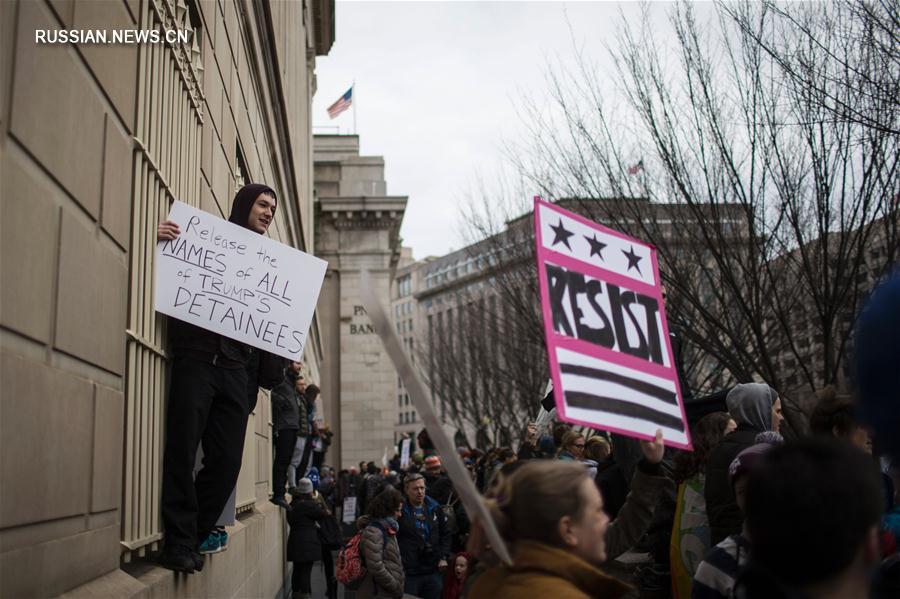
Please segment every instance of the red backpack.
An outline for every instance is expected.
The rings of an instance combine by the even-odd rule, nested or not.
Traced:
[[[336,564],[335,575],[336,579],[348,589],[355,590],[361,586],[367,574],[363,552],[360,546],[362,542],[363,530],[359,530],[339,551]],[[387,539],[383,529],[377,524],[372,524],[382,530],[385,547],[387,543]]]

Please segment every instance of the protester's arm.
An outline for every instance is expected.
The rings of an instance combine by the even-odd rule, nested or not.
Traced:
[[[375,526],[367,526],[363,532],[363,550],[366,568],[377,585],[392,595],[403,592],[399,582],[393,577],[384,564],[385,539],[383,531]]]
[[[537,426],[533,423],[528,423],[525,434],[516,457],[520,460],[536,459],[540,457],[537,451],[537,445],[538,441],[537,436]]]
[[[176,222],[166,220],[159,223],[157,233],[157,241],[175,240],[180,233],[180,229]]]
[[[616,519],[610,523],[606,537],[607,559],[612,560],[634,546],[646,531],[652,519],[661,490],[672,482],[664,476],[660,465],[664,450],[661,431],[658,431],[655,441],[640,441],[644,457],[639,463],[632,480],[631,489]]]

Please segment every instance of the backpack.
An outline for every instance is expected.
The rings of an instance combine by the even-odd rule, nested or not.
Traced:
[[[361,546],[364,529],[356,533],[339,551],[336,563],[335,578],[348,589],[355,590],[361,586],[367,575],[363,553]],[[379,524],[372,523],[381,530],[384,540],[384,547],[387,543],[387,536]]]

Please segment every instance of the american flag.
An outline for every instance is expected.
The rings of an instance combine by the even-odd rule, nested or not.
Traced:
[[[644,169],[644,164],[642,159],[639,162],[632,166],[627,169],[627,174],[632,175],[636,174]]]
[[[350,107],[352,103],[352,95],[353,89],[352,87],[327,109],[329,115],[332,120]]]

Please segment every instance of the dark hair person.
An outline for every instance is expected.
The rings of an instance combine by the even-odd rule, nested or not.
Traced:
[[[880,558],[878,528],[881,511],[881,488],[878,470],[870,457],[849,444],[827,439],[808,439],[774,448],[768,452],[750,475],[746,493],[746,529],[753,544],[748,571],[737,580],[736,597],[792,597],[801,594],[810,599],[825,597],[868,597],[870,578]]]
[[[819,390],[816,394],[819,400],[810,417],[810,426],[812,434],[844,439],[868,453],[872,454],[872,441],[867,429],[859,423],[855,415],[855,409],[852,396],[838,393],[834,386],[829,385]]]
[[[363,530],[363,537],[360,545],[367,571],[366,578],[356,592],[357,599],[367,599],[371,597],[399,598],[403,596],[405,576],[397,541],[398,521],[403,502],[403,495],[393,487],[387,487],[370,500],[367,507],[367,515],[361,518],[356,525]]]

